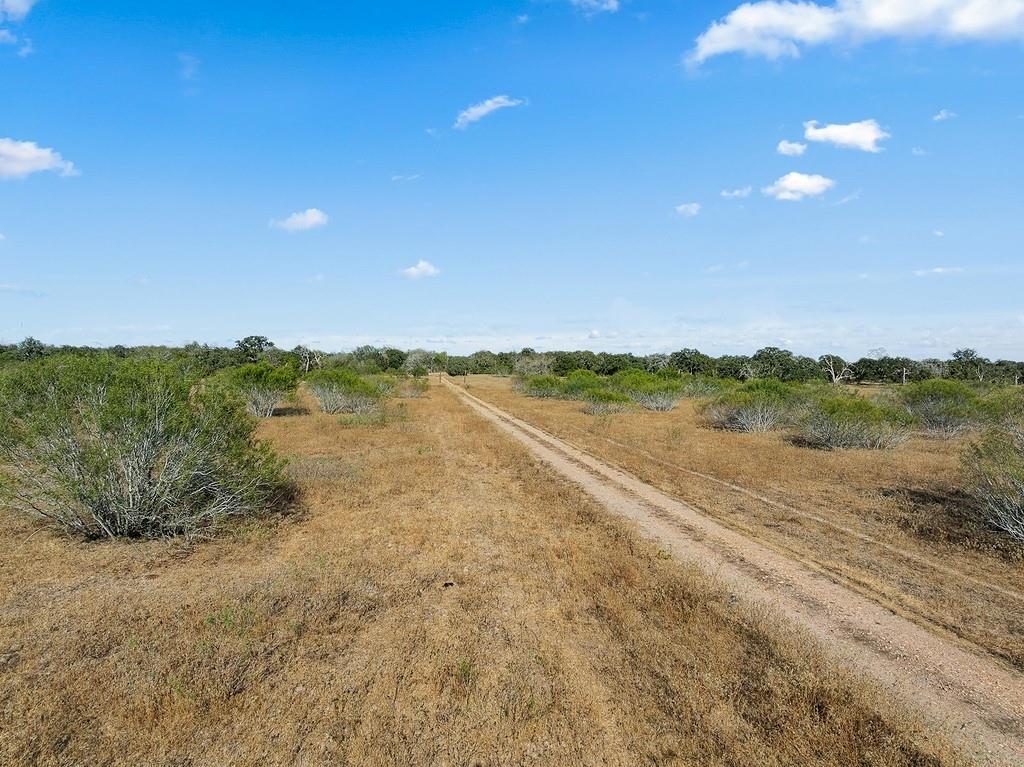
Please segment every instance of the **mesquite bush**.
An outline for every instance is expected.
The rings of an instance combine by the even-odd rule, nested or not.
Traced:
[[[323,412],[330,414],[338,414],[345,413],[359,415],[366,415],[377,410],[384,395],[376,384],[366,380],[350,370],[337,368],[326,370],[319,370],[307,377],[307,383],[310,390],[319,401]]]
[[[709,424],[717,428],[746,432],[764,432],[782,428],[789,424],[799,402],[799,395],[793,386],[774,379],[755,379],[732,391],[725,393],[708,404],[704,409],[704,415]]]
[[[969,447],[963,456],[964,467],[974,495],[978,501],[987,520],[994,527],[1008,534],[1019,542],[1024,543],[1024,422],[1007,422],[999,426],[991,427],[979,441]]]
[[[840,395],[821,398],[809,404],[798,424],[798,441],[809,446],[825,449],[848,449],[852,448],[883,449],[895,447],[908,439],[911,419],[905,412],[853,395]]]
[[[256,417],[267,418],[272,416],[277,405],[280,401],[294,393],[298,384],[298,373],[295,368],[288,366],[275,367],[265,362],[247,364],[224,372],[224,379],[228,385],[234,387],[242,396],[250,413]]]
[[[899,390],[899,397],[904,407],[928,432],[946,439],[952,439],[973,426],[980,418],[978,393],[967,384],[959,381],[935,379],[906,385]]]
[[[156,538],[207,533],[225,518],[267,510],[285,503],[290,490],[283,474],[283,462],[254,437],[255,423],[239,398],[223,387],[201,385],[198,379],[170,365],[104,356],[96,358],[56,357],[17,366],[0,378],[0,482],[6,503],[46,518],[69,532],[91,539],[110,537]]]

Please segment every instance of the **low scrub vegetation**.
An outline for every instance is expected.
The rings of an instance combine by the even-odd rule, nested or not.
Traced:
[[[935,379],[906,385],[900,388],[897,397],[905,409],[923,429],[930,433],[947,439],[955,437],[978,423],[982,416],[978,392],[969,385],[961,381]]]
[[[846,449],[851,448],[880,449],[891,448],[904,442],[909,436],[910,416],[899,410],[856,395],[834,395],[817,399],[807,405],[797,424],[797,440],[805,445],[826,449]]]
[[[307,376],[307,385],[319,402],[324,413],[338,414],[368,415],[378,410],[381,402],[393,389],[393,385],[382,385],[382,381],[368,380],[347,369],[336,368],[316,371]]]
[[[618,392],[604,389],[595,389],[585,395],[585,404],[582,412],[592,415],[607,415],[622,412],[628,408],[630,401],[628,397]]]
[[[254,439],[255,421],[246,413],[242,401],[224,386],[205,386],[196,378],[169,364],[119,359],[109,355],[91,358],[53,357],[12,368],[0,380],[0,487],[12,505],[51,520],[65,530],[90,539],[109,537],[155,538],[205,533],[228,517],[259,512],[284,501],[288,493],[281,463],[265,445]]]
[[[284,399],[294,394],[299,382],[298,370],[288,365],[282,366],[275,366],[263,361],[228,369],[222,375],[223,382],[238,391],[244,399],[248,411],[256,417],[267,418],[272,416],[277,405]]]
[[[803,399],[796,388],[774,379],[758,379],[747,383],[712,400],[704,409],[705,418],[710,425],[722,429],[747,432],[762,432],[776,430],[789,425],[793,415]]]
[[[993,527],[1010,535],[1019,542],[1024,543],[1024,422],[1009,422],[988,429],[981,439],[969,447],[964,458],[965,468],[970,480],[972,489],[986,519]]]

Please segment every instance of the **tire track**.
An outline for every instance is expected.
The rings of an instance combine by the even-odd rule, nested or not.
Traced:
[[[709,518],[691,506],[446,382],[469,407],[528,448],[537,458],[580,487],[614,513],[631,519],[640,530],[674,553],[698,561],[746,599],[766,603],[804,627],[826,647],[877,680],[915,709],[980,763],[996,765],[1024,765],[1024,677],[995,659],[974,654],[832,580],[826,573],[788,557]]]

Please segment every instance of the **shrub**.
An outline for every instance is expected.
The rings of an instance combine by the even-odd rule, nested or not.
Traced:
[[[536,376],[529,376],[524,379],[523,390],[526,396],[538,398],[557,398],[562,396],[562,381],[553,375],[538,375]]]
[[[1024,423],[1024,387],[1004,387],[992,391],[979,401],[979,409],[983,418],[990,423],[996,425],[1011,423]]]
[[[947,439],[954,437],[973,425],[979,418],[978,396],[975,390],[965,383],[952,380],[934,379],[906,385],[899,390],[899,398],[906,410],[928,431]]]
[[[104,356],[89,358],[57,356],[11,369],[0,383],[0,460],[5,466],[0,475],[15,506],[45,517],[66,530],[89,539],[108,537],[155,538],[206,533],[227,517],[258,512],[286,501],[288,488],[282,472],[283,462],[253,436],[256,424],[238,397],[224,387],[201,386],[195,378],[170,365]]]
[[[1024,426],[1021,421],[990,428],[980,440],[966,451],[964,459],[965,468],[975,496],[978,500],[986,518],[993,527],[1005,532],[1020,542],[1024,542]]]
[[[223,374],[223,380],[241,394],[248,410],[253,416],[267,418],[272,416],[275,408],[280,401],[295,392],[298,382],[298,371],[290,366],[275,367],[266,362],[258,362],[226,370]]]
[[[755,379],[713,400],[704,410],[705,417],[710,424],[718,428],[747,432],[763,432],[781,428],[788,423],[801,399],[798,391],[794,386],[775,379]]]
[[[680,378],[681,392],[684,397],[701,398],[708,398],[720,395],[732,387],[731,382],[722,379],[706,376],[685,374]]]
[[[873,449],[892,448],[906,440],[911,419],[906,413],[897,409],[878,404],[862,397],[840,395],[820,398],[809,405],[799,424],[799,441],[811,446],[826,449],[866,448]]]
[[[663,412],[671,411],[682,397],[682,385],[680,380],[667,379],[641,370],[631,369],[614,374],[611,379],[612,386],[645,409]]]
[[[426,378],[408,378],[400,381],[397,390],[397,396],[404,398],[420,398],[428,391],[429,385]]]
[[[383,395],[376,384],[363,378],[351,370],[336,368],[316,371],[307,377],[307,385],[319,402],[323,412],[330,414],[346,413],[360,415],[366,415],[377,410]]]
[[[576,370],[569,373],[560,384],[560,395],[569,399],[588,400],[591,393],[603,390],[608,383],[591,370]]]
[[[604,389],[593,389],[586,394],[585,399],[586,403],[582,409],[584,413],[592,415],[607,415],[624,411],[630,402],[628,397],[618,392]]]

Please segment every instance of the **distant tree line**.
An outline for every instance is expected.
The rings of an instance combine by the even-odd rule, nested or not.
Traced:
[[[238,340],[232,348],[193,343],[179,347],[151,346],[98,348],[48,345],[30,337],[16,344],[0,345],[0,364],[36,359],[56,354],[95,355],[104,352],[122,357],[177,362],[202,376],[240,365],[264,362],[274,366],[293,366],[304,375],[314,370],[344,367],[363,373],[402,371],[416,376],[438,371],[456,375],[481,374],[508,375],[565,375],[574,370],[588,370],[604,376],[635,368],[654,373],[664,370],[697,375],[743,380],[774,378],[789,382],[823,381],[862,383],[910,383],[939,378],[985,383],[1021,385],[1024,381],[1024,361],[990,360],[967,348],[955,351],[948,359],[931,358],[921,360],[889,355],[882,349],[873,350],[871,354],[854,361],[829,353],[816,359],[776,347],[766,347],[750,355],[711,356],[691,347],[668,354],[641,355],[586,351],[561,351],[539,352],[528,347],[516,352],[479,351],[464,357],[421,349],[405,350],[367,345],[342,353],[328,353],[299,345],[290,350],[281,349],[265,336],[254,335]]]

